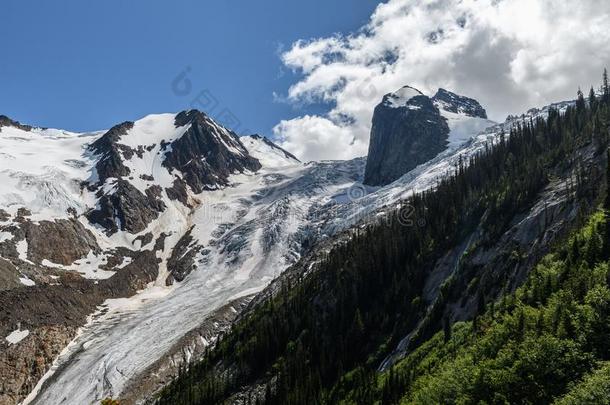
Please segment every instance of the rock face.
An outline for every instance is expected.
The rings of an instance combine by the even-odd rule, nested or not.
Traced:
[[[163,166],[167,167],[170,171],[177,170],[183,173],[183,178],[187,185],[196,193],[228,185],[228,176],[234,172],[255,171],[262,167],[258,160],[250,156],[237,135],[218,125],[205,114],[196,110],[182,112],[176,116],[175,127],[190,125],[189,129],[178,139],[172,142],[163,162]],[[173,188],[177,188],[175,183]]]
[[[113,127],[101,137],[88,147],[92,152],[101,156],[96,165],[96,169],[98,176],[98,183],[103,184],[105,180],[112,177],[117,178],[124,176],[128,176],[130,172],[129,168],[124,165],[121,153],[121,151],[128,160],[133,153],[129,148],[118,143],[122,135],[126,135],[129,130],[133,128],[134,122],[124,122]]]
[[[191,233],[193,229],[192,227],[178,242],[172,251],[172,254],[167,263],[167,267],[170,274],[166,280],[166,285],[172,285],[176,281],[183,281],[188,274],[195,269],[195,256],[203,247],[193,243],[193,237]]]
[[[438,109],[447,111],[458,114],[461,114],[472,117],[477,117],[487,119],[487,114],[484,108],[480,104],[479,102],[473,99],[453,93],[444,89],[440,88],[432,99],[433,102]]]
[[[0,373],[0,405],[10,405],[19,403],[34,387],[39,379],[47,370],[48,366],[70,341],[76,332],[76,328],[62,325],[46,325],[34,331],[28,331],[28,337],[18,344],[4,347],[0,351]]]
[[[106,229],[108,234],[112,234],[120,230],[129,232],[134,234],[143,231],[150,222],[158,217],[159,213],[165,209],[165,205],[159,198],[161,190],[158,186],[153,186],[147,189],[146,196],[126,180],[120,179],[116,182],[115,188],[112,192],[101,196],[98,208],[88,213],[87,217],[92,223],[100,225]]]
[[[449,147],[463,142],[494,122],[487,120],[486,110],[476,100],[456,94],[441,88],[430,98],[414,88],[406,86],[395,92],[385,95],[382,102],[375,108],[373,118],[365,178],[364,183],[373,186],[381,186],[391,183],[417,166],[430,160]]]
[[[33,128],[31,126],[27,125],[20,124],[18,121],[15,121],[4,115],[0,115],[0,133],[2,129],[2,127],[7,126],[18,128],[25,131],[29,131]]]
[[[392,182],[418,165],[431,159],[446,148],[449,132],[449,126],[431,99],[412,87],[406,86],[396,92],[385,95],[382,102],[375,108],[373,118],[367,164],[365,172],[364,184],[374,186],[381,186]]]
[[[54,221],[41,221],[37,224],[30,222],[24,223],[25,236],[28,243],[28,258],[39,265],[45,259],[57,264],[66,265],[71,265],[74,261],[85,257],[92,251],[97,254],[102,253],[93,234],[88,230],[78,221],[74,219],[62,219]]]

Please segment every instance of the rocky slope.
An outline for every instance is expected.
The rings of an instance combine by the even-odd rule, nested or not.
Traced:
[[[116,313],[150,298],[127,299],[142,290],[161,289],[172,280],[182,281],[195,266],[195,255],[202,250],[202,245],[188,239],[194,212],[203,205],[198,194],[227,187],[236,181],[231,178],[241,173],[258,180],[253,174],[261,169],[261,163],[249,153],[238,137],[198,111],[186,111],[179,114],[152,115],[137,121],[119,124],[108,131],[80,134],[60,130],[39,128],[23,125],[4,116],[0,118],[0,208],[0,279],[4,281],[0,290],[0,300],[3,304],[0,313],[0,355],[4,359],[0,364],[0,404],[14,404],[29,394],[74,336],[85,334],[84,324],[111,322]],[[252,139],[252,145],[275,146],[269,141],[257,136]],[[289,166],[299,162],[286,153],[282,162]]]

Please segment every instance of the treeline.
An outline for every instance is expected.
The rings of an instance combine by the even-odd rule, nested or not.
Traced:
[[[467,162],[460,162],[455,173],[443,180],[432,190],[417,194],[403,203],[412,208],[413,219],[426,226],[405,226],[400,210],[393,211],[382,222],[354,231],[349,241],[336,245],[314,266],[317,270],[294,285],[285,285],[277,295],[261,304],[250,314],[239,322],[201,362],[194,364],[163,391],[158,400],[158,404],[220,404],[245,386],[258,387],[241,399],[246,404],[322,404],[343,402],[369,404],[377,402],[395,403],[414,389],[414,384],[426,375],[413,374],[413,365],[380,376],[376,371],[380,362],[427,313],[421,295],[427,274],[438,258],[482,224],[490,244],[507,229],[512,218],[532,203],[541,190],[558,171],[578,167],[568,191],[574,198],[593,199],[601,188],[593,182],[603,169],[578,163],[575,151],[592,144],[597,154],[603,152],[608,146],[610,114],[610,96],[606,74],[601,97],[591,93],[587,101],[579,90],[577,103],[562,113],[551,109],[547,118],[541,118],[518,125],[507,135]],[[457,325],[454,332],[438,345],[442,350],[459,337]],[[447,324],[444,335],[451,334]],[[442,330],[439,322],[433,329]],[[508,303],[502,311],[510,311]]]

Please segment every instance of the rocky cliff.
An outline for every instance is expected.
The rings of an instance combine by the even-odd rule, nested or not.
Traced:
[[[365,178],[365,184],[373,186],[381,186],[391,183],[419,165],[430,160],[446,149],[449,145],[454,146],[464,142],[469,137],[493,123],[487,120],[487,113],[476,100],[441,89],[431,98],[411,87],[406,86],[395,92],[385,95],[382,101],[374,110]],[[466,131],[467,138],[463,139]]]
[[[433,102],[439,109],[457,114],[461,114],[472,117],[477,117],[487,119],[487,113],[477,100],[456,94],[442,88],[441,87],[432,98]]]
[[[449,127],[432,100],[417,90],[407,86],[394,93],[385,95],[382,102],[375,108],[372,125],[367,164],[365,175],[365,184],[379,186],[387,184],[395,180],[421,163],[428,161],[446,148],[449,131]]]

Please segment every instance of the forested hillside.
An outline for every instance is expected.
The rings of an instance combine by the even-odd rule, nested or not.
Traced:
[[[470,322],[460,322],[437,334],[382,376],[352,386],[351,391],[340,395],[356,403],[411,404],[470,403],[509,404],[521,403],[600,404],[610,402],[610,381],[608,377],[610,354],[610,274],[608,264],[609,217],[607,205],[605,210],[595,212],[586,225],[572,235],[565,244],[546,256],[531,273],[526,283],[513,294],[506,295],[496,303],[490,303],[483,314]]]
[[[353,231],[311,262],[307,257],[295,267],[308,270],[296,283],[287,277],[281,288],[240,320],[204,358],[184,372],[160,394],[159,404],[212,404],[225,402],[250,404],[411,403],[549,403],[560,398],[566,403],[582,403],[581,396],[594,391],[603,396],[610,357],[608,250],[607,150],[609,137],[610,95],[606,78],[601,97],[592,92],[586,100],[579,90],[577,103],[562,114],[552,109],[547,118],[522,123],[438,184],[433,190],[418,194],[403,203],[403,208]],[[558,183],[566,197],[566,206],[577,214],[565,217],[553,240],[530,251],[511,250],[501,243],[504,233],[518,225],[520,218],[531,214],[543,191]],[[439,260],[462,244],[466,246],[433,302],[426,298],[426,285]],[[408,334],[407,356],[379,371],[379,366]],[[475,266],[469,259],[478,248],[495,252],[488,264]],[[404,208],[408,206],[414,221],[404,222]],[[551,229],[556,218],[548,218],[542,227]],[[477,302],[473,311],[469,305],[455,309],[458,303]]]

